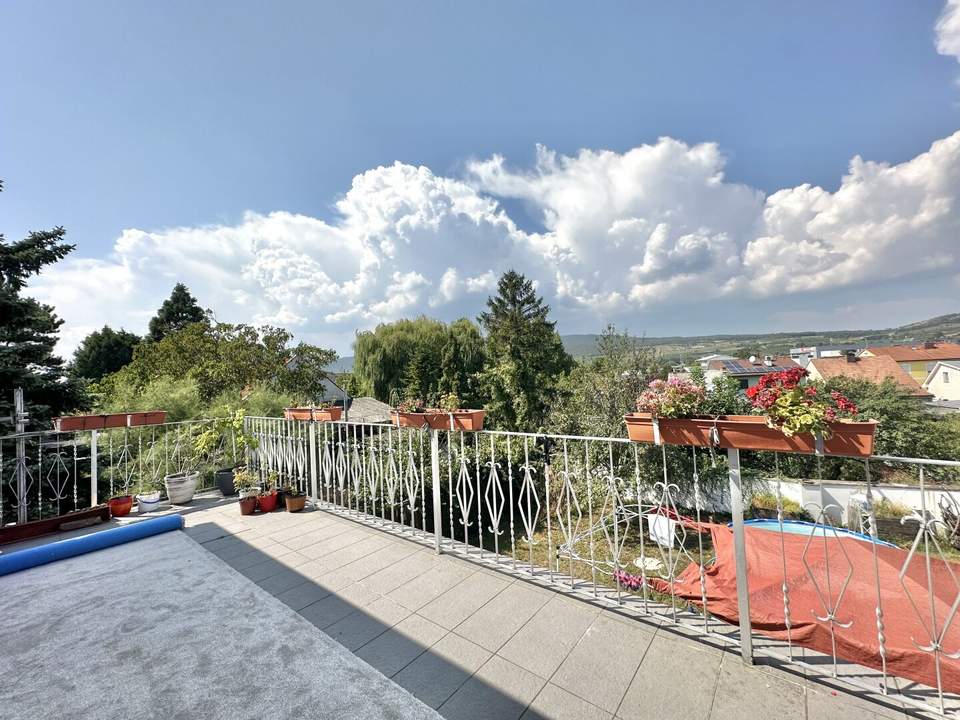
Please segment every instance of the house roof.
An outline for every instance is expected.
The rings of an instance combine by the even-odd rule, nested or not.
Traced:
[[[960,372],[960,362],[953,363],[942,361],[938,361],[928,374],[923,383],[924,387],[928,386],[931,381],[935,378],[937,373],[942,371],[941,368],[948,368],[957,372]]]
[[[390,422],[390,416],[391,406],[372,397],[357,397],[351,399],[348,412],[350,422],[383,423]]]
[[[847,377],[880,383],[889,378],[901,385],[905,394],[916,397],[932,397],[912,376],[901,368],[893,358],[885,355],[877,356],[860,356],[851,362],[845,357],[816,358],[811,360],[809,366],[813,366],[822,378],[826,380],[837,377]]]
[[[757,376],[799,367],[798,363],[788,356],[775,356],[771,365],[766,365],[762,359],[753,364],[747,359],[718,359],[710,361],[708,368],[712,370],[718,370],[726,374],[740,377]]]
[[[888,356],[897,362],[924,361],[949,360],[960,360],[960,344],[945,342],[927,343],[913,345],[900,345],[871,347],[866,350],[873,355],[882,356]]]

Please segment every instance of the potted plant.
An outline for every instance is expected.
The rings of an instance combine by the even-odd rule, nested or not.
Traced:
[[[485,414],[484,410],[461,409],[459,399],[455,393],[449,393],[441,397],[435,407],[429,407],[421,398],[409,398],[398,404],[391,414],[394,424],[398,427],[428,428],[436,430],[451,430],[474,431],[482,430]]]
[[[132,508],[133,500],[133,496],[129,494],[122,494],[109,498],[108,503],[112,517],[122,517],[128,515]]]
[[[186,470],[178,472],[172,473],[164,477],[164,483],[168,499],[171,504],[186,504],[192,501],[195,491],[200,479],[200,473],[193,470]]]
[[[140,514],[156,511],[159,507],[161,502],[161,493],[158,484],[155,480],[149,478],[143,481],[140,492],[136,496]]]
[[[284,408],[284,418],[290,420],[299,420],[304,421],[313,420],[319,422],[335,422],[340,420],[342,415],[342,407],[338,406],[331,402],[324,402],[315,407]]]
[[[301,491],[294,485],[286,485],[283,489],[283,497],[287,512],[299,512],[304,509],[306,501],[306,493]]]
[[[637,400],[637,412],[625,416],[629,439],[639,442],[805,453],[823,452],[831,455],[865,457],[872,455],[876,421],[857,422],[850,419],[857,415],[856,405],[838,392],[825,393],[818,386],[802,382],[807,372],[800,367],[786,371],[769,373],[746,392],[757,415],[706,416],[697,414],[707,394],[703,387],[682,379],[654,380]]]
[[[261,512],[267,513],[275,511],[278,503],[277,488],[277,481],[278,477],[276,472],[272,471],[267,475],[266,481],[258,497],[258,505]]]
[[[247,449],[255,449],[258,445],[258,439],[245,431],[245,410],[237,409],[225,417],[217,418],[198,433],[194,441],[194,451],[198,460],[203,458],[216,459],[227,435],[232,435],[236,456],[244,457]],[[214,483],[225,498],[236,493],[233,479],[235,467],[231,466],[217,469],[214,473]]]
[[[917,533],[917,525],[913,523],[903,523],[901,519],[913,515],[914,511],[910,506],[884,498],[882,498],[873,503],[873,512],[876,523],[877,536],[883,538],[905,540],[913,540]]]
[[[232,480],[239,496],[239,500],[240,510],[242,515],[250,515],[254,513],[257,508],[260,491],[256,476],[245,466],[240,466],[235,469]]]

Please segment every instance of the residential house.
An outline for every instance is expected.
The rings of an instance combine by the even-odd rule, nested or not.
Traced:
[[[932,394],[937,401],[960,401],[960,363],[954,362],[938,361],[928,375],[923,384],[924,388]]]
[[[938,361],[951,362],[955,364],[960,363],[960,344],[947,342],[926,342],[916,345],[900,345],[873,347],[867,348],[862,354],[870,356],[889,356],[896,362],[919,383],[924,383]]]
[[[742,390],[755,385],[759,382],[760,377],[766,374],[799,367],[797,363],[788,356],[771,356],[767,355],[761,360],[755,356],[745,359],[715,359],[710,361],[705,372],[705,378],[708,384],[712,383],[715,378],[722,375],[728,375],[737,379]]]
[[[863,344],[836,344],[832,345],[809,346],[790,349],[790,357],[796,362],[805,368],[811,359],[834,357],[841,357],[845,356],[850,352],[858,352],[864,348]]]
[[[696,359],[694,362],[700,365],[705,372],[709,367],[710,363],[714,361],[731,360],[735,360],[736,358],[732,356],[723,354],[713,353]]]
[[[812,380],[827,380],[838,377],[847,377],[881,383],[887,379],[891,379],[900,385],[904,395],[923,400],[932,399],[932,395],[921,387],[919,383],[895,361],[887,355],[872,356],[860,355],[851,352],[842,357],[816,358],[810,360],[806,368]]]

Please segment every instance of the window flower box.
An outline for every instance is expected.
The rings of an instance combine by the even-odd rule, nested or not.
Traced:
[[[434,430],[445,430],[478,431],[482,430],[485,414],[485,410],[463,410],[445,411],[437,409],[427,409],[419,412],[412,412],[397,410],[391,410],[391,419],[396,427],[422,428],[427,427]]]
[[[284,419],[291,420],[307,421],[312,420],[319,422],[335,422],[340,420],[342,415],[342,407],[338,406],[333,406],[325,408],[284,408]]]

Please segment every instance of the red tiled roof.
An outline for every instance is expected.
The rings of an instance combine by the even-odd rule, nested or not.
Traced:
[[[876,383],[881,383],[889,377],[902,386],[905,394],[918,397],[932,397],[912,376],[901,368],[893,358],[885,355],[877,356],[860,356],[854,362],[850,362],[844,357],[817,358],[810,361],[808,370],[812,365],[824,380],[842,376],[866,380]]]
[[[923,343],[914,346],[906,345],[883,346],[866,348],[870,353],[877,356],[887,356],[898,362],[949,360],[960,360],[960,344],[954,343],[940,342],[938,343],[929,343],[930,347],[924,347]]]

